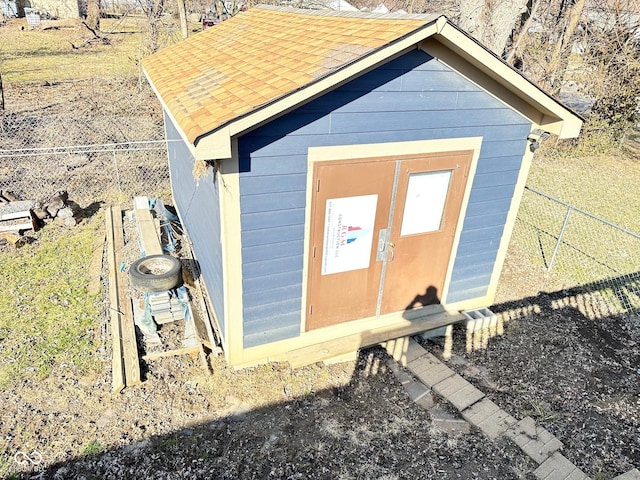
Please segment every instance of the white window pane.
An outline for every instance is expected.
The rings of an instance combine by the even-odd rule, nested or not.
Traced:
[[[401,231],[402,236],[436,231],[440,229],[443,214],[452,171],[444,171],[410,174],[404,209]]]

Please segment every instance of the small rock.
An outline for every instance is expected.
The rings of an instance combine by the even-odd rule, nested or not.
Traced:
[[[104,411],[100,417],[96,421],[96,426],[99,428],[104,428],[105,426],[113,421],[115,417],[115,412],[114,414],[113,410],[109,409],[109,410]]]
[[[58,209],[57,215],[59,218],[64,219],[73,218],[74,214],[73,210],[69,207],[65,207],[59,210]]]
[[[36,206],[36,207],[32,209],[32,211],[34,215],[38,220],[43,221],[50,217],[49,216],[48,212],[42,207],[40,206]]]
[[[73,217],[69,217],[64,219],[64,225],[70,227],[77,225],[77,220]]]

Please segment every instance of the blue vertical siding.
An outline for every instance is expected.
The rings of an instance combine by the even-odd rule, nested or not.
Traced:
[[[249,347],[297,336],[300,332],[304,236],[304,211],[306,199],[307,153],[309,147],[439,139],[457,137],[483,136],[484,140],[448,296],[450,302],[478,297],[486,293],[520,167],[531,125],[527,120],[461,76],[422,51],[415,50],[376,69],[252,132],[239,139],[243,270],[244,346]]]
[[[193,244],[194,254],[198,261],[201,273],[206,284],[212,307],[223,336],[224,336],[224,304],[221,234],[221,214],[219,206],[219,187],[210,168],[207,175],[197,180],[193,176],[194,159],[169,117],[165,114],[165,122],[167,134],[170,172],[174,201],[186,230]]]

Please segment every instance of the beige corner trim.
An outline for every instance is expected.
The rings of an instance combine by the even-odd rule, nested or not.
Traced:
[[[494,269],[491,277],[487,294],[487,299],[491,301],[486,305],[492,305],[495,300],[495,296],[507,253],[510,241],[512,236],[520,205],[533,159],[534,153],[530,151],[528,142],[524,153],[520,171],[505,224],[500,244],[494,264]]]
[[[195,141],[195,146],[194,148],[196,160],[215,160],[228,159],[232,157],[231,136],[228,127],[222,127],[222,128],[211,133]]]
[[[243,362],[243,333],[242,262],[240,211],[239,163],[237,152],[237,142],[234,142],[234,156],[230,161],[220,162],[220,170],[218,178],[220,188],[221,228],[224,305],[225,342],[224,349],[227,362],[231,364],[238,364]]]

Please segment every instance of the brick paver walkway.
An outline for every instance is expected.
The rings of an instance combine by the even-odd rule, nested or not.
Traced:
[[[432,392],[453,405],[467,422],[476,427],[492,440],[503,435],[512,440],[529,457],[539,466],[533,473],[539,480],[586,480],[590,478],[559,452],[563,446],[562,442],[545,429],[540,426],[529,416],[518,421],[489,399],[479,390],[427,351],[412,338],[406,337],[400,339],[389,341],[382,344],[395,361],[406,367],[417,380],[398,367],[391,367],[396,376],[405,387],[411,398],[424,408],[433,409],[433,403],[424,401]],[[640,480],[640,471],[634,469],[612,480]]]

